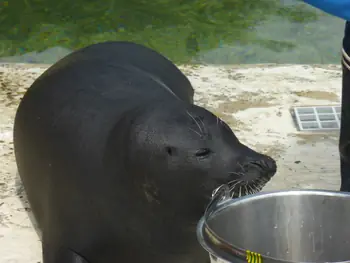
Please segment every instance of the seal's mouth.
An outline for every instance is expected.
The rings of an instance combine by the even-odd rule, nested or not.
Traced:
[[[240,166],[241,170],[237,172],[230,173],[234,176],[238,178],[227,183],[230,189],[231,197],[240,197],[246,195],[253,194],[261,191],[263,187],[267,184],[274,175],[277,169],[276,164],[273,159],[268,159],[267,161],[263,160],[255,161],[251,161],[244,164]]]
[[[226,173],[226,175],[206,183],[202,185],[206,193],[205,197],[211,200],[212,196],[213,190],[223,185],[228,185],[230,192],[231,198],[237,198],[243,196],[257,193],[261,191],[266,184],[267,184],[277,171],[277,167],[275,161],[272,159],[260,160],[256,160],[247,162],[242,164],[234,165],[238,169],[234,171],[228,172],[228,177]],[[210,197],[206,194],[211,193]]]
[[[270,181],[270,178],[263,177],[259,177],[259,178],[252,180],[248,181],[244,180],[235,180],[231,181],[227,184],[229,187],[232,199],[233,198],[237,198],[243,196],[252,194],[260,192],[262,189],[266,184],[266,183]]]

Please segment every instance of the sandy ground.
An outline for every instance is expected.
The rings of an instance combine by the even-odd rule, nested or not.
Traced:
[[[338,133],[316,134],[298,132],[294,125],[290,112],[290,107],[294,105],[308,105],[339,104],[340,100],[341,74],[340,67],[332,65],[317,65],[311,66],[297,65],[252,65],[248,66],[221,66],[181,67],[190,79],[196,90],[195,99],[196,103],[209,109],[226,121],[231,127],[241,141],[259,151],[270,154],[278,161],[278,172],[271,182],[263,190],[301,188],[338,189],[340,180],[338,162],[337,143]],[[16,181],[16,167],[13,153],[12,136],[13,120],[16,108],[21,97],[32,81],[48,67],[44,65],[6,64],[0,64],[0,263],[41,263],[41,250],[39,238],[34,230],[28,217],[30,210],[22,190]]]

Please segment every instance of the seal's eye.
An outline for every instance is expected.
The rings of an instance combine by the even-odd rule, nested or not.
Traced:
[[[203,158],[209,156],[212,152],[209,148],[202,148],[198,150],[195,154],[196,158],[197,157]]]

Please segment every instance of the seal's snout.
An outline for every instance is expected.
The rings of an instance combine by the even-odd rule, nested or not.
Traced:
[[[251,177],[250,180],[255,178],[253,177],[266,177],[270,179],[276,172],[277,170],[277,166],[275,160],[271,158],[266,156],[265,158],[255,160],[251,160],[244,163],[242,168],[245,172],[246,177]]]
[[[268,175],[272,176],[276,173],[277,169],[277,165],[275,160],[272,158],[267,156],[264,158],[257,162],[257,164],[261,166],[261,169],[267,173]]]
[[[236,177],[229,183],[230,188],[232,192],[232,196],[239,197],[244,195],[256,193],[260,191],[265,185],[275,174],[277,170],[277,166],[275,160],[268,156],[260,154],[256,154],[254,157],[250,156],[246,156],[244,160],[239,161],[239,169],[232,173],[231,174],[232,177]]]

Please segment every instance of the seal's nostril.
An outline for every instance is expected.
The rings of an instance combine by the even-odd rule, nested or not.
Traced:
[[[255,165],[259,166],[261,169],[267,171],[271,173],[275,173],[277,169],[277,166],[275,160],[270,157],[265,158],[257,162],[255,162]]]
[[[276,172],[277,168],[276,161],[273,159],[269,157],[268,159],[264,161],[264,162],[266,166],[269,170],[271,172]]]

